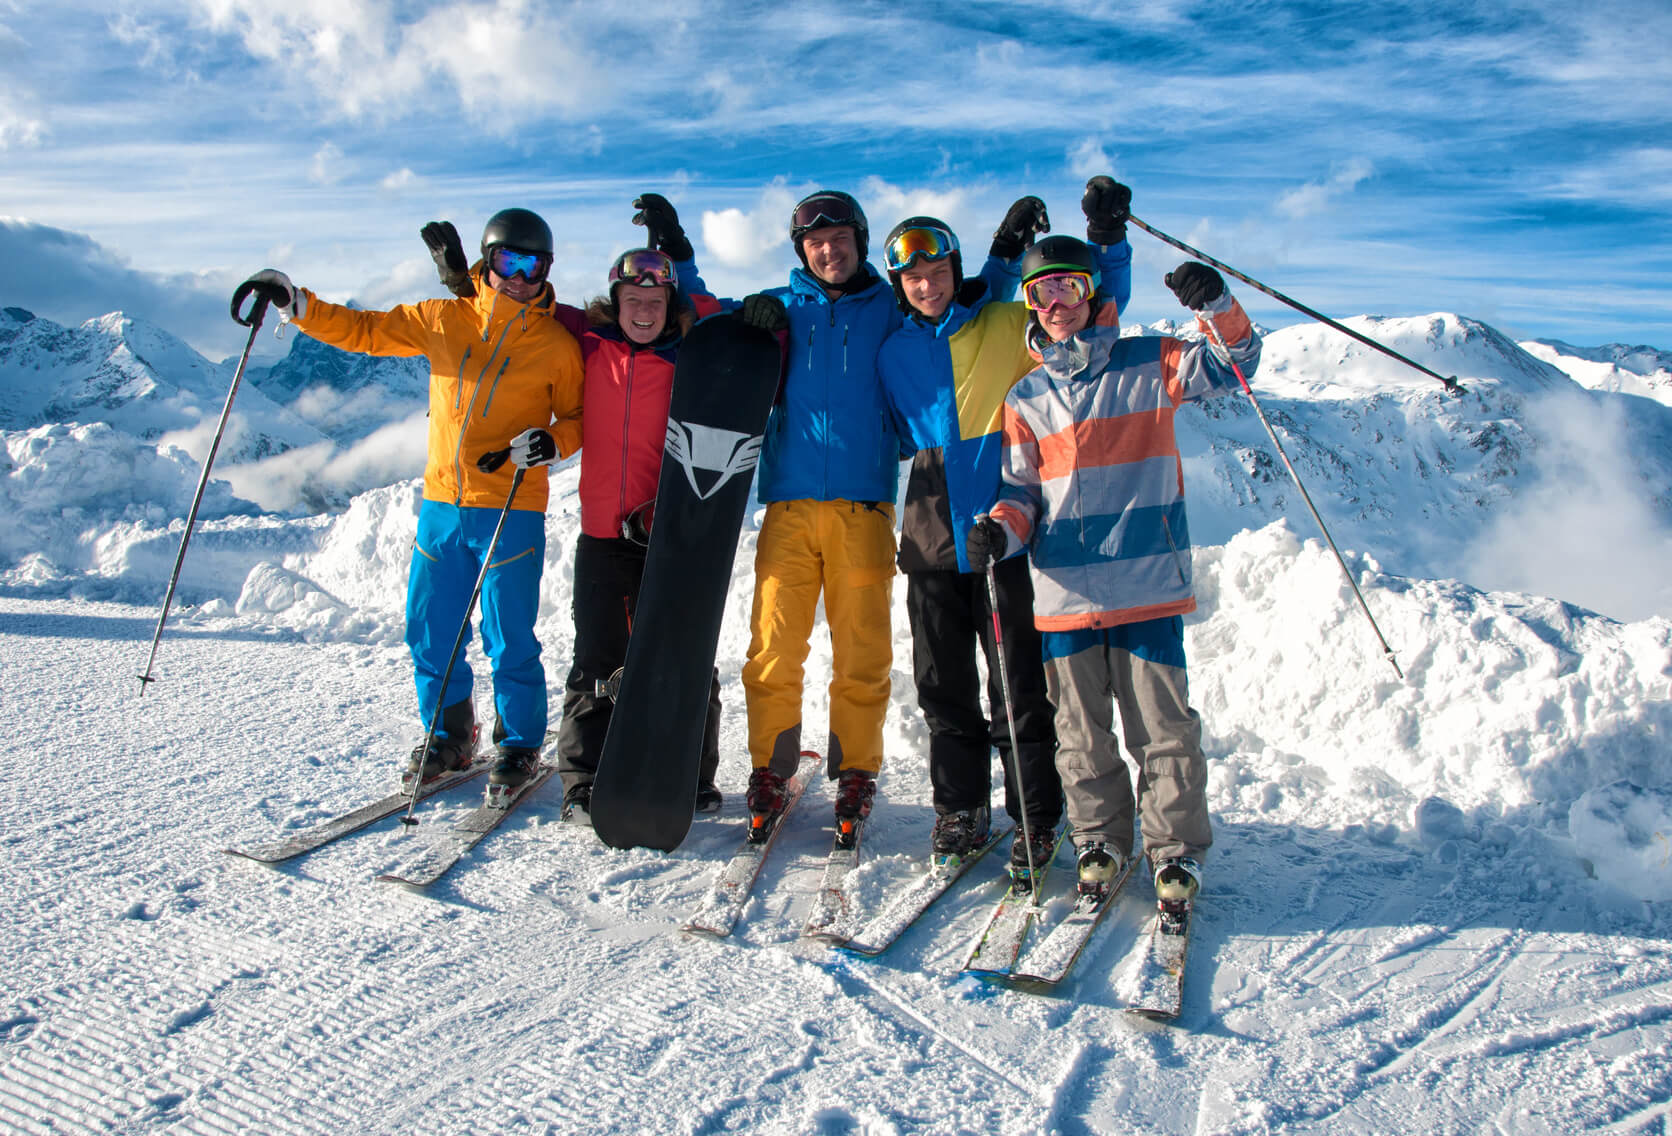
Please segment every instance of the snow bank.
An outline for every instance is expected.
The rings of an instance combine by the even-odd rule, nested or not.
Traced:
[[[1661,618],[1626,625],[1550,599],[1473,589],[1455,582],[1410,580],[1380,574],[1372,560],[1347,554],[1365,598],[1408,677],[1398,680],[1327,548],[1315,541],[1299,542],[1281,522],[1196,552],[1198,611],[1189,623],[1192,699],[1203,715],[1214,762],[1214,807],[1224,810],[1247,809],[1308,824],[1411,824],[1417,803],[1434,796],[1482,817],[1519,815],[1536,824],[1559,820],[1586,790],[1623,778],[1654,785],[1664,778],[1664,739],[1672,730],[1672,623]]]
[[[1580,854],[1591,862],[1598,876],[1611,885],[1645,901],[1672,900],[1672,786],[1648,790],[1628,780],[1619,780],[1587,792],[1574,802],[1568,816],[1569,831]]]

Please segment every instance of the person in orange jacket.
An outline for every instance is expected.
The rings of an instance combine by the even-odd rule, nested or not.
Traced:
[[[551,316],[554,294],[546,281],[553,259],[551,228],[533,211],[514,208],[495,213],[484,230],[476,294],[368,312],[326,302],[273,269],[250,278],[275,297],[280,314],[314,338],[347,351],[384,356],[425,356],[431,365],[428,452],[406,603],[406,640],[413,659],[420,717],[426,727],[439,701],[443,709],[435,737],[412,751],[406,775],[429,779],[470,764],[476,747],[472,670],[461,652],[442,690],[442,679],[502,510],[507,516],[481,591],[481,633],[493,674],[497,758],[489,782],[511,788],[523,784],[534,772],[547,727],[547,687],[534,626],[544,560],[547,465],[581,446],[582,362],[576,338]],[[526,478],[507,511],[513,471],[503,466],[486,473],[476,466],[482,454],[506,449]]]

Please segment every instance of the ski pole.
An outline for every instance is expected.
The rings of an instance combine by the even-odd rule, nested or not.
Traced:
[[[1359,605],[1381,645],[1384,656],[1402,681],[1405,677],[1397,662],[1393,651],[1382,634],[1359,588],[1290,459],[1241,369],[1230,355],[1228,347],[1211,319],[1205,318],[1199,321],[1207,330],[1213,341],[1225,352],[1227,361],[1249,400],[1330,548]]]
[[[422,781],[423,758],[427,756],[442,717],[448,680],[470,629],[471,617],[481,592],[497,545],[526,471],[520,466],[515,469],[510,489],[487,548],[482,557],[482,564],[447,664],[441,677],[435,705],[416,771],[412,778],[412,787],[406,813],[400,820],[403,825],[415,825],[419,823],[414,814]],[[478,459],[477,466],[484,472],[491,473],[502,465],[510,453],[509,449],[487,453]]]
[[[228,423],[233,403],[268,305],[273,302],[284,302],[285,298],[253,280],[247,280],[236,289],[231,304],[231,315],[235,322],[250,328],[250,333],[230,385],[217,428],[201,472],[164,599],[144,671],[139,677],[141,697],[147,685],[153,681],[152,670],[166,619],[169,613],[195,522],[217,452]],[[247,317],[239,314],[239,307],[252,293],[256,296]]]
[[[1030,887],[1033,905],[1039,905],[1039,873],[1033,859],[1033,848],[1024,787],[1021,772],[1018,738],[1013,713],[1013,701],[1006,663],[996,576],[995,562],[989,561],[986,570],[986,580],[995,640],[995,653],[1010,742],[1009,761],[1010,773],[1015,783],[1018,802],[1020,806],[1022,837],[1029,867]]]
[[[1211,265],[1223,272],[1233,276],[1285,304],[1441,382],[1449,393],[1460,395],[1467,393],[1454,376],[1443,376],[1421,364],[1260,282],[1157,229],[1134,216],[1128,215],[1127,220],[1157,238],[1183,251],[1194,258]]]

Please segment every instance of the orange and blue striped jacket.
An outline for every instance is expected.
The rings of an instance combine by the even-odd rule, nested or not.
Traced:
[[[1181,459],[1175,438],[1174,414],[1181,404],[1231,392],[1239,385],[1229,364],[1209,341],[1189,342],[1159,335],[1121,338],[1116,327],[1093,327],[1070,339],[1044,347],[1040,365],[1021,379],[1005,399],[1001,426],[1004,448],[999,499],[990,513],[1008,530],[1007,556],[1026,548],[1031,556],[1037,628],[1046,632],[1108,627],[1186,613],[1195,609]],[[1243,310],[1227,292],[1197,316],[1211,319],[1245,376],[1256,368],[1261,342]]]

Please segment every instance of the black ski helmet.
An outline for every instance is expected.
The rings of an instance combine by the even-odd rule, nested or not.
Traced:
[[[954,277],[953,292],[955,297],[962,288],[964,280],[960,251],[957,238],[949,225],[939,219],[927,216],[913,216],[902,221],[889,232],[885,244],[885,250],[891,247],[898,237],[909,230],[921,228],[939,230],[951,239],[952,250],[948,258],[952,266]],[[887,272],[900,308],[907,315],[913,314],[914,310],[905,295],[901,279],[902,269],[887,268]]]
[[[1036,277],[1052,272],[1082,271],[1091,274],[1094,289],[1101,286],[1100,267],[1092,250],[1085,242],[1067,235],[1050,235],[1039,240],[1024,252],[1021,262],[1022,281],[1024,285]]]
[[[847,225],[854,230],[859,260],[863,264],[868,256],[868,224],[865,214],[856,199],[842,191],[820,190],[802,199],[792,211],[791,226],[792,243],[803,266],[807,266],[807,258],[803,248],[803,237],[810,231],[824,227]]]
[[[481,244],[482,255],[485,260],[493,247],[505,247],[522,252],[542,254],[550,258],[553,254],[553,240],[550,226],[537,214],[524,208],[507,208],[493,215],[485,227]]]
[[[1101,291],[1101,272],[1095,253],[1089,245],[1079,239],[1065,235],[1050,235],[1039,240],[1024,252],[1021,263],[1023,289],[1034,278],[1053,272],[1085,272],[1090,275],[1094,292],[1090,300],[1088,327],[1097,323],[1103,302]],[[1038,318],[1038,312],[1029,310],[1029,342],[1036,333],[1042,334]]]

